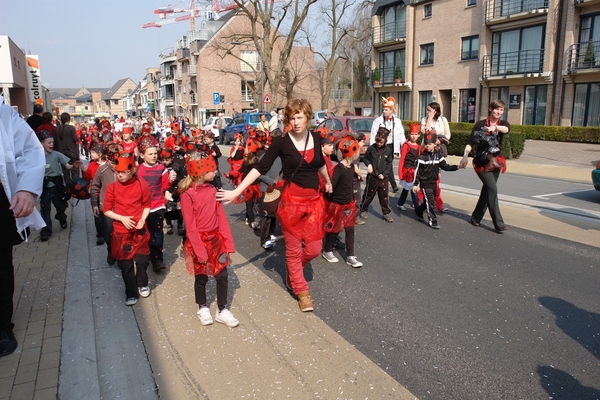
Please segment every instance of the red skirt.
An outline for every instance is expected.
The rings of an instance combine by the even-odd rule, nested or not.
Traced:
[[[224,176],[230,180],[232,185],[238,186],[242,180],[242,176],[241,169],[243,165],[243,159],[238,160],[234,160],[228,157],[227,161],[230,165],[230,170],[229,174],[224,174]]]
[[[348,227],[355,227],[357,212],[355,202],[353,199],[349,204],[328,203],[324,226],[324,231],[327,233],[337,233],[341,232]]]
[[[290,194],[289,186],[283,192],[276,214],[283,231],[291,234],[298,239],[303,239],[307,242],[321,240],[324,236],[323,223],[325,216],[325,203],[321,194],[315,191],[315,195],[309,196],[294,196]]]
[[[112,239],[111,246],[111,256],[117,260],[133,260],[136,254],[142,254],[146,255],[150,253],[150,248],[149,244],[150,238],[150,234],[147,228],[143,228],[140,230],[135,230],[125,233],[113,231],[111,235]]]
[[[217,231],[206,233],[198,233],[205,246],[208,254],[208,259],[205,263],[199,261],[190,241],[186,239],[183,244],[184,259],[187,270],[189,274],[194,276],[202,274],[212,276],[216,275],[229,265],[230,261],[230,256],[227,250],[223,236]],[[187,234],[190,235],[189,231]]]
[[[501,155],[500,155],[496,157],[498,162],[501,166],[501,173],[505,173],[507,169],[507,163],[505,157]],[[476,173],[483,172],[484,172],[485,166],[476,166],[474,162],[472,162],[472,165]]]
[[[251,185],[242,192],[242,194],[233,200],[234,204],[246,203],[249,199],[256,203],[262,197],[262,193],[260,190],[260,184],[256,183]]]

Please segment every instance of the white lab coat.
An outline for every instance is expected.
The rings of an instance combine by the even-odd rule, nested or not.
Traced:
[[[401,120],[394,115],[393,117],[393,121],[385,121],[382,115],[374,120],[371,130],[370,139],[370,143],[373,144],[375,137],[380,126],[382,125],[391,130],[393,129],[387,140],[387,144],[391,144],[393,141],[394,149],[394,154],[399,154],[402,144],[406,141],[403,124]]]

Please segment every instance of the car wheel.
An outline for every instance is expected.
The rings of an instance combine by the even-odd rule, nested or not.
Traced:
[[[224,131],[223,137],[223,141],[225,145],[229,145],[230,143],[230,141],[227,134]]]

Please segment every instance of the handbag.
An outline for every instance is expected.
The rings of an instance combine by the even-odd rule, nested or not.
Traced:
[[[299,169],[303,162],[305,158],[306,150],[309,136],[307,135],[304,148],[302,159],[293,172],[290,177],[282,186],[278,186],[277,182],[273,183],[268,186],[262,201],[262,211],[265,216],[275,216],[281,199],[283,191],[289,184]]]

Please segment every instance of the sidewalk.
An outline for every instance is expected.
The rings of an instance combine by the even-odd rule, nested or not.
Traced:
[[[34,232],[29,242],[15,247],[14,262],[16,279],[14,324],[18,347],[16,352],[0,359],[0,399],[42,399],[159,398],[228,398],[243,397],[273,398],[356,397],[410,399],[415,397],[313,314],[301,313],[286,291],[266,277],[252,262],[276,263],[278,260],[246,259],[235,253],[230,278],[234,314],[243,322],[240,327],[231,330],[220,324],[202,328],[195,317],[191,277],[184,271],[178,235],[166,236],[165,260],[169,265],[168,275],[157,275],[150,271],[153,293],[134,307],[124,307],[120,271],[104,262],[106,246],[95,246],[89,202],[80,202],[77,207],[68,207],[69,229],[55,229],[49,242],[38,242],[39,232]],[[509,172],[589,183],[591,170],[600,157],[600,145],[528,142],[521,160],[509,160]],[[503,212],[517,226],[593,245],[598,227],[594,225],[586,231],[563,222],[560,216],[536,223],[531,210],[521,205],[503,205]],[[475,200],[471,194],[449,193],[444,197],[454,211],[470,210]],[[214,293],[214,286],[208,285],[208,294]]]

